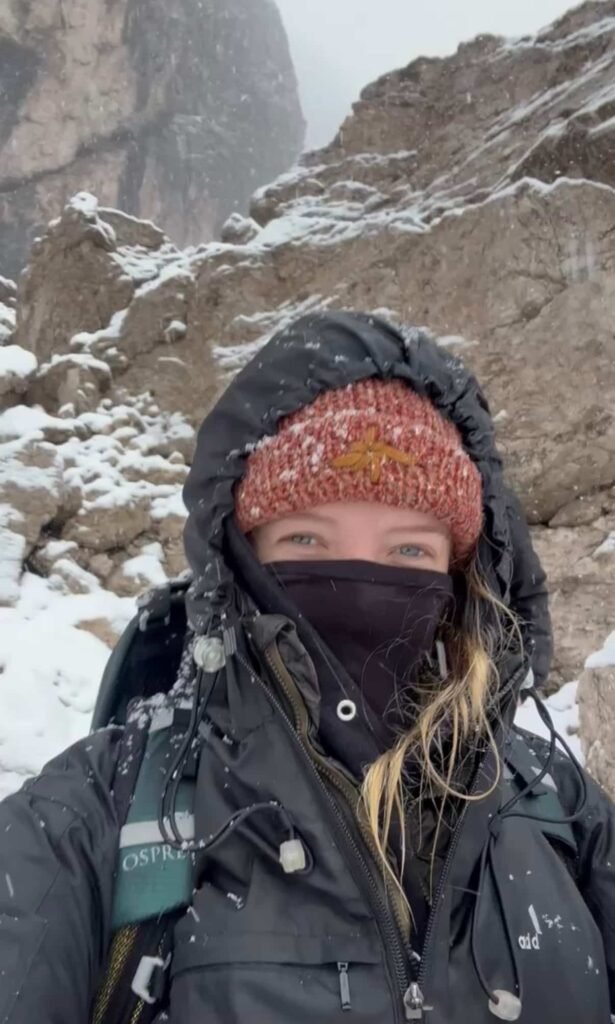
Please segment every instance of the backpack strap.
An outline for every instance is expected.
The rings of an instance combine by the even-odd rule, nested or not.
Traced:
[[[185,733],[191,714],[191,703],[186,701],[176,706],[162,706],[152,711],[148,727],[144,727],[139,709],[136,725],[142,734],[137,741],[142,747],[137,778],[131,762],[137,759],[129,744],[129,764],[125,769],[133,776],[128,784],[121,781],[121,793],[130,788],[129,804],[120,836],[112,918],[113,930],[156,918],[189,904],[192,891],[193,859],[191,855],[166,843],[159,826],[159,811],[162,794],[162,786],[178,744]],[[180,782],[175,807],[175,823],[182,838],[188,840],[194,837],[194,798],[196,765],[189,775],[184,774]],[[120,777],[125,767],[118,762]]]
[[[576,859],[578,851],[578,845],[571,823],[561,821],[568,813],[563,806],[554,778],[548,773],[520,802],[526,811],[528,818],[538,819],[536,824],[546,836],[563,844]],[[505,775],[513,791],[519,792],[532,782],[542,770],[543,765],[532,749],[518,732],[510,731],[504,754],[504,765]]]
[[[114,783],[114,798],[119,820],[124,822],[120,835],[112,917],[113,940],[108,955],[106,973],[94,1006],[92,1024],[148,1024],[159,1011],[166,994],[175,923],[189,904],[192,888],[192,857],[165,844],[158,826],[158,809],[162,794],[162,781],[179,735],[183,735],[190,715],[190,705],[151,707],[136,701],[123,734]],[[193,821],[194,777],[182,778],[177,801],[178,820],[188,836]]]
[[[96,998],[91,1020],[93,1024],[132,1024],[130,1012],[122,1016],[118,1001],[126,999],[126,990],[130,991],[130,984],[123,984],[127,979],[129,962],[136,947],[142,943],[138,925],[129,925],[115,932],[108,954],[105,974]],[[120,822],[125,822],[128,815],[133,793],[140,772],[148,736],[147,730],[139,727],[135,717],[125,728],[121,740],[113,787],[113,796],[117,817]],[[121,644],[126,635],[126,630],[119,643]]]
[[[124,724],[127,720],[127,710],[134,699],[146,700],[160,692],[166,693],[176,680],[183,651],[187,628],[185,597],[191,579],[187,575],[147,592],[138,599],[138,611],[126,628],[108,659],[103,674],[92,719],[92,730],[105,727],[111,723]]]

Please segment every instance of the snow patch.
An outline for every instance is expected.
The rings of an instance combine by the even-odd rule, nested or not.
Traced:
[[[584,758],[578,733],[579,723],[579,711],[577,701],[578,681],[573,681],[564,685],[557,693],[546,699],[545,703],[553,721],[555,728],[564,738],[579,761],[583,764]],[[527,698],[517,711],[515,722],[517,726],[549,740],[549,733],[538,714],[534,703],[531,698]]]
[[[51,416],[40,406],[34,406],[16,405],[0,414],[0,442],[23,438],[28,435],[41,435],[44,428],[55,426],[65,430],[70,426],[70,422],[65,419]]]
[[[17,345],[6,345],[0,348],[0,377],[10,375],[19,378],[25,378],[34,373],[37,367],[37,360],[35,355],[31,352]]]
[[[615,532],[611,532],[603,542],[593,553],[593,558],[598,558],[605,555],[615,555]]]
[[[585,663],[585,668],[599,668],[615,666],[615,631],[608,636],[602,649],[594,653],[588,657]]]
[[[76,628],[79,622],[100,618],[108,619],[119,633],[135,612],[134,602],[102,590],[92,594],[67,596],[56,592],[50,582],[26,572],[22,580],[19,603],[13,608],[0,608],[0,671],[3,679],[0,688],[0,798],[18,787],[27,777],[37,773],[44,763],[87,733],[103,670],[109,655],[107,646],[85,630]]]
[[[141,554],[126,561],[122,567],[122,574],[143,582],[147,586],[154,586],[165,584],[168,578],[161,563],[164,558],[162,546],[158,543],[153,543],[143,547]]]

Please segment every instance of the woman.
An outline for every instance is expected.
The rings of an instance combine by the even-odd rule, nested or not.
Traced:
[[[544,581],[517,504],[504,487],[488,407],[471,375],[419,332],[402,332],[375,317],[339,313],[305,317],[275,337],[233,382],[203,425],[185,494],[189,514],[185,546],[194,577],[187,601],[190,629],[171,707],[192,699],[189,727],[160,791],[159,823],[169,849],[191,852],[191,895],[172,930],[172,962],[161,954],[158,991],[135,987],[164,1007],[157,1018],[174,1024],[356,1020],[368,1024],[424,1019],[430,1024],[478,1024],[498,1019],[540,1024],[607,1024],[615,1007],[615,815],[606,796],[563,752],[511,728],[521,687],[547,674],[550,650]],[[106,964],[111,936],[111,903],[120,825],[111,787],[122,784],[121,729],[108,729],[75,746],[0,808],[0,876],[12,880],[0,897],[0,1019],[12,1024],[35,1020],[80,1024],[88,1019]],[[176,800],[180,780],[194,778],[195,839],[182,839]],[[125,1019],[145,1020],[143,1000]]]

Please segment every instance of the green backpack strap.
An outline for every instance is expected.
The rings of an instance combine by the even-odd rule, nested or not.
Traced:
[[[106,972],[94,1006],[92,1024],[148,1024],[158,1012],[166,991],[175,922],[189,904],[191,896],[193,863],[191,855],[166,843],[159,827],[158,812],[162,796],[162,783],[190,717],[191,704],[150,706],[138,702],[129,713],[120,750],[114,784],[114,796],[119,820],[124,822],[120,834],[112,913],[113,940],[108,954]],[[194,775],[187,774],[180,783],[176,804],[176,819],[180,833],[187,839],[194,835]]]
[[[155,918],[189,904],[192,891],[193,858],[189,853],[168,844],[161,832],[158,819],[162,795],[162,785],[180,740],[184,735],[190,718],[191,703],[185,702],[177,707],[161,707],[152,712],[139,771],[124,825],[121,829],[112,918],[114,930]],[[194,775],[184,775],[179,785],[175,807],[175,823],[183,840],[194,839]],[[122,772],[121,763],[117,769]]]

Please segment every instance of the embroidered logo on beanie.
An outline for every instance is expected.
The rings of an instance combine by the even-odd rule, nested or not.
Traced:
[[[387,460],[392,460],[407,466],[414,466],[417,460],[415,456],[401,451],[386,443],[378,440],[378,428],[371,426],[367,432],[363,441],[353,442],[348,452],[332,459],[331,464],[335,469],[346,469],[357,472],[368,469],[372,483],[379,483],[383,464]]]

